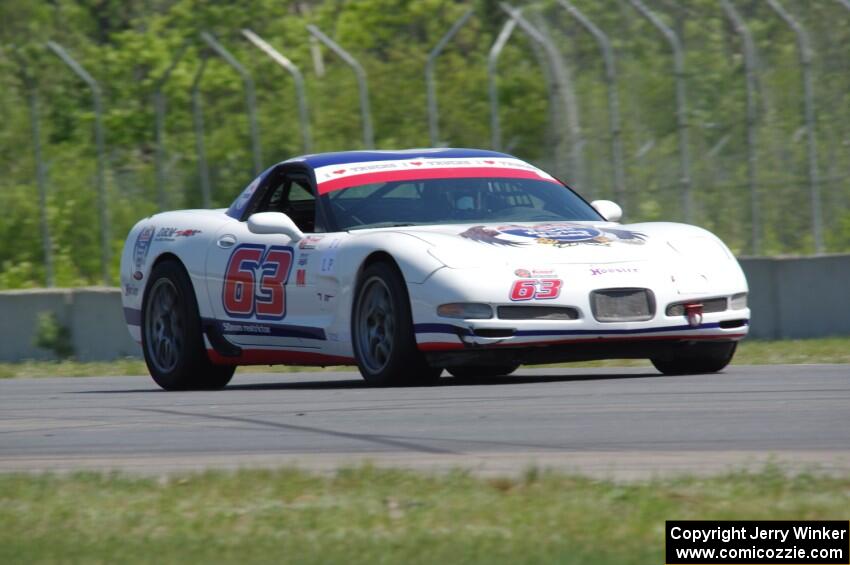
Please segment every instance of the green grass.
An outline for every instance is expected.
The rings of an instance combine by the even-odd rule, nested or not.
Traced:
[[[761,340],[743,340],[732,363],[741,365],[765,364],[850,363],[850,336],[818,339],[765,341]],[[136,359],[124,359],[111,362],[81,362],[70,360],[55,362],[28,361],[17,363],[0,363],[0,378],[104,376],[147,375],[147,370],[143,361]],[[550,365],[546,367],[636,367],[651,366],[646,360],[605,360],[589,362]],[[332,367],[325,369],[314,367],[290,366],[241,367],[237,372],[267,372],[284,373],[306,371],[341,370],[353,370],[353,367]]]
[[[638,564],[663,563],[663,527],[667,519],[845,519],[850,505],[850,479],[807,474],[791,476],[771,467],[757,473],[732,473],[711,478],[684,478],[622,483],[530,470],[518,478],[484,478],[458,471],[440,475],[361,467],[324,476],[291,469],[218,472],[150,478],[102,474],[0,476],[0,563],[57,562],[243,563],[250,562],[327,563],[512,563]]]

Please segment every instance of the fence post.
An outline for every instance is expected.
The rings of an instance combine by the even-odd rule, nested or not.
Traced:
[[[46,282],[47,287],[55,286],[52,245],[47,215],[46,172],[41,150],[38,102],[37,93],[33,84],[27,86],[27,91],[34,156],[36,167],[36,178],[39,197],[39,216],[44,253]]]
[[[512,16],[504,25],[489,51],[488,58],[488,87],[490,103],[491,117],[491,147],[497,151],[501,151],[501,131],[499,113],[499,105],[497,81],[498,60],[505,45],[509,39],[516,25],[516,21]]]
[[[617,88],[617,75],[615,57],[610,41],[607,35],[584,14],[571,3],[566,0],[557,0],[558,4],[566,10],[595,38],[600,47],[605,67],[605,78],[608,96],[609,122],[609,129],[611,137],[611,151],[613,163],[613,188],[617,199],[622,202],[625,192],[625,182],[624,165],[619,108],[619,100]]]
[[[27,97],[34,157],[37,187],[39,200],[39,221],[42,240],[45,268],[45,283],[47,287],[53,287],[55,282],[52,244],[47,214],[47,191],[46,168],[41,150],[40,119],[37,86],[35,81],[29,70],[30,65],[28,60],[19,52],[13,50],[13,57],[19,68],[21,81],[24,86]]]
[[[352,68],[356,76],[358,83],[364,144],[366,149],[370,149],[374,148],[374,138],[370,107],[369,100],[369,96],[366,72],[362,66],[354,57],[326,35],[315,25],[309,24],[307,27],[309,33],[327,46]]]
[[[761,251],[761,232],[760,205],[756,179],[757,159],[757,139],[756,135],[757,103],[757,96],[756,73],[757,63],[754,40],[742,17],[729,0],[720,0],[722,8],[731,22],[734,30],[742,39],[746,85],[746,125],[747,147],[747,173],[750,196],[751,234],[751,250],[754,255],[759,255]]]
[[[808,34],[801,24],[787,12],[777,0],[767,0],[768,4],[796,34],[799,59],[801,67],[805,126],[807,137],[808,169],[814,242],[816,253],[824,253],[824,246],[822,228],[822,217],[817,156],[817,148],[815,132],[815,106],[813,90],[813,80],[811,67],[812,53]]]
[[[434,73],[434,68],[437,57],[441,54],[447,44],[459,31],[464,26],[474,13],[474,9],[470,9],[460,18],[456,21],[430,52],[427,59],[425,70],[426,89],[428,110],[428,117],[430,144],[435,147],[439,144],[439,123],[437,99],[435,86]]]
[[[111,284],[110,268],[111,244],[109,230],[108,207],[105,182],[106,166],[106,157],[103,122],[102,116],[103,112],[101,92],[99,85],[88,72],[57,43],[49,40],[46,45],[54,53],[82,80],[88,85],[92,92],[93,104],[95,116],[95,138],[97,158],[96,184],[97,188],[101,239],[101,258],[102,280],[105,285]]]
[[[629,0],[636,10],[648,20],[654,27],[660,31],[670,45],[673,56],[673,60],[677,108],[676,112],[679,141],[680,167],[680,183],[682,187],[682,193],[685,221],[689,223],[693,221],[689,144],[688,135],[686,87],[684,72],[684,52],[680,40],[674,31],[668,26],[653,12],[646,7],[641,0]]]
[[[312,152],[312,139],[310,130],[308,106],[303,76],[297,66],[289,59],[283,55],[252,30],[245,28],[240,31],[246,39],[268,56],[291,75],[295,85],[296,97],[298,106],[299,122],[304,153]]]
[[[153,103],[155,114],[155,172],[156,176],[159,211],[168,209],[164,164],[165,100],[162,88],[169,79],[174,69],[182,58],[189,44],[185,42],[181,47],[178,52],[173,58],[166,69],[154,83]]]
[[[241,65],[229,51],[225,48],[208,32],[202,32],[201,37],[204,42],[211,47],[212,50],[223,59],[239,74],[243,81],[249,125],[249,130],[251,142],[254,165],[254,174],[257,175],[262,171],[262,154],[260,146],[259,129],[256,113],[256,100],[254,83],[249,72]]]
[[[582,184],[584,177],[583,154],[583,140],[580,127],[579,110],[571,82],[560,62],[560,55],[556,47],[539,31],[522,16],[521,12],[504,2],[500,2],[500,8],[517,20],[517,25],[525,32],[528,37],[542,46],[546,52],[553,78],[562,98],[567,119],[571,145],[571,175],[578,185],[587,190]]]
[[[191,96],[193,115],[193,124],[195,132],[197,157],[199,170],[199,177],[201,186],[202,204],[204,208],[211,208],[211,183],[206,159],[204,141],[204,128],[202,104],[200,93],[200,84],[207,62],[207,55],[205,52],[201,54],[201,63],[195,74],[191,88]]]

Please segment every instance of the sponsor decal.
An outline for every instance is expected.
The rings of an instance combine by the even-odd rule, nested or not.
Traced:
[[[229,322],[223,322],[222,327],[223,331],[229,333],[243,333],[266,334],[271,334],[271,329],[269,326],[254,324],[237,324]]]
[[[170,227],[162,227],[157,232],[154,241],[160,242],[167,241],[174,241],[178,238],[185,237],[191,237],[200,233],[201,233],[201,230],[193,229],[182,229]]]
[[[594,276],[612,274],[632,274],[639,273],[640,269],[637,267],[592,267],[589,269],[591,275]]]
[[[306,286],[306,269],[296,269],[296,286]]]
[[[525,269],[521,268],[514,271],[514,272],[517,277],[524,278],[536,278],[549,276],[553,276],[557,273],[552,269]]]
[[[319,301],[319,302],[323,302],[326,303],[333,299],[334,295],[323,293],[317,293],[317,297]]]
[[[134,244],[133,259],[137,272],[141,270],[144,264],[149,251],[155,230],[155,226],[147,226],[141,230]]]
[[[143,274],[142,272],[137,270],[133,274],[133,279],[137,280],[138,281],[142,280],[144,275]]]
[[[459,234],[461,237],[482,243],[512,247],[518,247],[534,243],[559,247],[570,247],[578,245],[595,245],[610,246],[613,242],[640,245],[645,243],[646,238],[645,234],[630,230],[565,223],[560,224],[540,224],[532,227],[516,225],[500,226],[495,228],[483,226],[474,226]]]
[[[298,260],[298,266],[300,267],[304,267],[308,265],[310,253],[301,253]]]
[[[335,264],[335,255],[331,254],[322,257],[320,271],[323,274],[329,274],[334,272]]]
[[[325,238],[322,236],[309,235],[301,239],[298,245],[299,249],[305,250],[306,249],[315,249],[319,242],[320,242]]]
[[[132,296],[134,297],[139,295],[139,288],[136,286],[125,282],[124,287],[124,295],[129,297]]]

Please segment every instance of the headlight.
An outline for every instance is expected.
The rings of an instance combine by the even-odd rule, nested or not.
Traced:
[[[445,246],[433,247],[428,249],[428,253],[447,267],[454,269],[472,268],[497,267],[507,263],[502,258],[486,249],[472,249],[467,245],[457,245],[454,247],[450,247]]]
[[[747,301],[747,293],[740,293],[733,295],[730,299],[730,308],[733,310],[739,310],[746,309],[748,304]]]
[[[489,319],[493,317],[493,312],[491,306],[487,304],[477,303],[450,303],[437,306],[437,313],[440,317],[463,319]]]
[[[712,261],[717,261],[731,259],[732,257],[725,247],[715,239],[705,236],[693,236],[670,240],[667,242],[673,249],[685,257],[689,261],[701,264]]]

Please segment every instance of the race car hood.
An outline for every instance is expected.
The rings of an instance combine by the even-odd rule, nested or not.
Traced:
[[[656,260],[706,264],[732,259],[732,255],[718,239],[707,231],[692,226],[670,223],[646,223],[626,225],[601,222],[535,223],[421,226],[398,229],[431,245],[429,252],[448,267],[457,269],[504,265],[510,266],[527,265],[534,267],[563,264],[599,264],[639,262]]]

